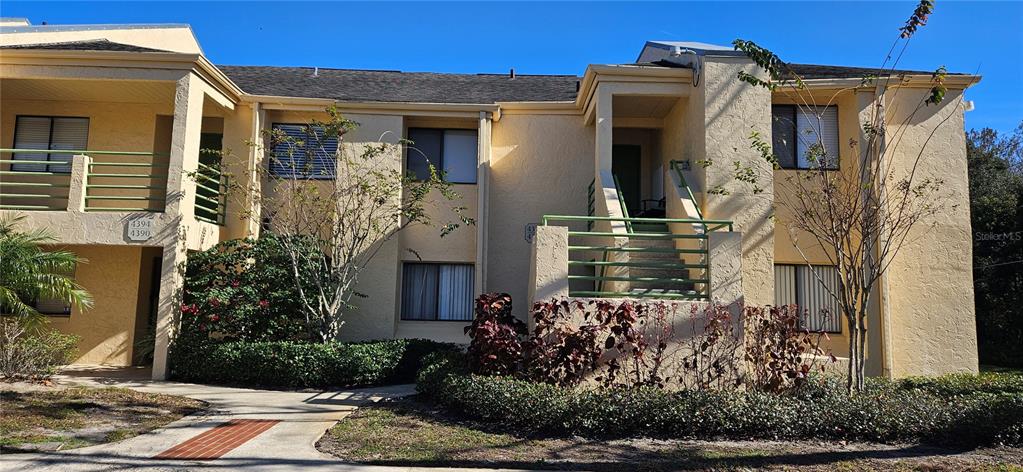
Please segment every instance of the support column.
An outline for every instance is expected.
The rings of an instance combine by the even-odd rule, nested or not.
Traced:
[[[80,213],[85,211],[86,202],[85,197],[87,193],[86,189],[88,169],[91,162],[91,157],[86,155],[73,155],[72,160],[68,194],[67,211]]]
[[[194,221],[195,183],[185,173],[197,171],[204,96],[202,80],[190,73],[177,81],[174,106],[174,115],[171,148],[168,170],[165,216],[170,223],[167,227],[171,233],[164,235],[160,287],[156,321],[154,355],[152,374],[154,380],[166,379],[168,374],[168,349],[176,327],[176,319],[180,312],[184,265],[187,257],[186,247],[187,231]]]
[[[487,249],[489,217],[489,180],[492,134],[492,115],[488,112],[480,112],[479,118],[478,137],[477,199],[476,232],[476,249],[475,280],[476,296],[487,291]]]
[[[742,233],[715,231],[709,233],[707,241],[708,246],[709,268],[710,281],[708,294],[710,301],[724,305],[736,305],[743,302],[743,290]]]
[[[528,290],[529,308],[537,301],[548,301],[554,298],[563,298],[569,296],[568,267],[568,228],[561,226],[537,226],[531,249],[530,274],[530,284]]]
[[[596,99],[595,136],[596,141],[595,150],[595,177],[598,177],[602,171],[611,172],[612,166],[613,123],[612,92],[604,83],[597,86]]]

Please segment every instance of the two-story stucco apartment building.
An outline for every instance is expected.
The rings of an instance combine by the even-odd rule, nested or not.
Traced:
[[[136,341],[155,330],[154,378],[163,378],[182,277],[177,269],[190,254],[228,239],[259,235],[260,217],[241,218],[260,202],[225,203],[217,174],[260,175],[252,170],[268,164],[254,146],[270,128],[294,133],[333,105],[362,126],[344,138],[349,142],[396,142],[407,136],[447,175],[476,223],[442,239],[432,228],[411,229],[388,241],[360,280],[359,310],[347,316],[343,336],[353,339],[420,337],[461,342],[473,295],[486,291],[509,291],[523,317],[529,300],[553,296],[739,300],[749,304],[797,303],[817,311],[830,303],[793,246],[782,214],[775,215],[776,181],[806,165],[801,145],[786,146],[777,171],[749,146],[752,131],[782,143],[806,126],[794,112],[792,96],[738,82],[738,71],[757,72],[750,59],[728,48],[698,43],[648,42],[633,63],[590,65],[581,75],[459,74],[293,67],[215,65],[206,57],[188,25],[32,25],[24,19],[4,19],[0,27],[0,213],[26,215],[25,226],[49,229],[63,245],[89,260],[73,274],[95,297],[95,307],[83,313],[57,301],[37,300],[56,328],[81,336],[79,363],[130,365],[137,356]],[[878,376],[977,370],[962,93],[978,76],[949,75],[947,100],[916,115],[902,139],[919,147],[936,127],[920,172],[940,176],[955,199],[902,251],[881,284],[871,320],[867,370]],[[875,96],[875,88],[858,86],[869,68],[793,64],[814,95],[837,98],[822,114],[822,132],[840,167],[860,160],[861,122]],[[707,192],[734,181],[734,160],[753,167],[765,191]],[[929,89],[930,74],[907,72],[894,82],[901,91],[894,100],[917,102]],[[804,321],[808,328],[830,331],[833,350],[840,356],[847,346],[845,321],[835,315]],[[224,163],[201,157],[200,148],[231,149]],[[423,167],[415,157],[398,152],[392,157],[412,172]]]

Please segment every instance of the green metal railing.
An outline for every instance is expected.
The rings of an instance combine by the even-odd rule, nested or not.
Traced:
[[[82,151],[94,159],[87,165],[85,179],[85,211],[94,212],[109,212],[136,211],[159,212],[164,211],[167,189],[167,163],[157,162],[157,159],[168,155],[149,152],[128,152]]]
[[[695,248],[657,247],[580,244],[578,238],[625,238],[629,240],[669,240],[688,239],[705,240],[708,234],[677,234],[669,232],[633,232],[579,231],[569,230],[569,267],[595,267],[595,275],[568,275],[569,280],[594,282],[595,290],[570,290],[569,297],[617,297],[683,299],[704,299],[708,298],[709,270],[709,252],[705,245]],[[696,218],[645,218],[556,215],[544,215],[541,220],[543,227],[555,222],[567,223],[587,222],[589,228],[594,223],[602,221],[613,222],[667,224],[675,223],[704,225],[710,231],[727,230],[732,231],[733,221]],[[698,269],[703,271],[703,277],[656,277],[607,275],[605,268],[623,267],[631,269],[680,270]],[[629,291],[603,290],[607,282],[654,283],[677,287],[673,289],[641,289],[633,288]],[[613,253],[643,254],[648,253],[676,256],[677,260],[649,260],[631,259],[627,261],[608,260],[607,255]],[[694,255],[699,258],[699,262],[687,262],[681,259],[681,255]],[[600,260],[584,256],[598,251],[604,255]],[[696,284],[701,284],[703,288],[697,289]]]
[[[0,154],[30,154],[43,155],[39,158],[27,159],[23,158],[15,159],[13,157],[0,159],[0,210],[57,211],[67,209],[68,190],[70,186],[70,172],[61,168],[69,168],[70,163],[63,160],[48,160],[49,154],[68,154],[79,153],[75,151],[12,149],[0,149]],[[17,169],[24,166],[29,168]]]
[[[199,162],[198,169],[195,175],[196,185],[195,218],[199,220],[220,225],[224,225],[226,210],[226,198],[227,178],[220,170],[218,165],[209,165]]]

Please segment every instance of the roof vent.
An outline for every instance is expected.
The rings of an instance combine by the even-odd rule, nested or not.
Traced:
[[[514,68],[511,68],[509,74],[509,78],[513,79],[516,77],[515,70]]]
[[[318,77],[318,67],[314,67],[314,70],[313,77]]]

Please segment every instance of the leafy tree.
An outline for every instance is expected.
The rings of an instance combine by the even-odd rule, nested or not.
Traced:
[[[913,118],[926,107],[939,104],[944,100],[946,71],[942,66],[933,73],[929,92],[904,111],[905,117],[894,120],[884,105],[900,91],[900,73],[897,68],[914,34],[925,24],[935,5],[929,0],[921,0],[907,21],[898,30],[898,35],[875,74],[863,77],[859,84],[831,94],[827,103],[818,103],[802,77],[771,51],[750,41],[738,39],[732,44],[745,53],[768,74],[764,77],[740,71],[737,77],[740,81],[790,96],[797,104],[799,112],[811,120],[813,131],[799,139],[810,142],[807,158],[810,168],[774,183],[792,197],[780,202],[790,216],[786,222],[794,244],[817,279],[822,280],[806,253],[819,247],[839,274],[837,287],[828,294],[836,300],[849,326],[849,365],[847,384],[849,391],[865,389],[865,357],[867,342],[867,320],[874,291],[896,256],[908,241],[913,230],[943,210],[942,179],[923,175],[918,170],[934,132],[949,119],[942,120],[919,147],[902,152],[898,147]],[[874,99],[863,116],[867,117],[861,125],[866,142],[855,142],[864,157],[853,169],[833,170],[828,156],[837,155],[838,149],[827,149],[821,132],[822,105],[829,105],[838,95],[863,87],[874,88]],[[778,160],[769,143],[755,132],[750,136],[752,149],[777,168]],[[736,180],[752,185],[755,193],[760,187],[737,167]],[[799,241],[799,233],[809,235],[809,242]],[[897,173],[896,160],[901,168],[912,169],[905,173]],[[951,106],[962,106],[962,97]]]
[[[969,168],[971,217],[974,234],[973,246],[975,298],[977,317],[978,346],[981,362],[1002,365],[1023,366],[1023,121],[1009,136],[1001,135],[992,129],[972,130],[967,134],[967,155]]]
[[[62,250],[46,251],[41,246],[54,243],[55,239],[43,230],[19,231],[16,226],[26,217],[17,216],[0,219],[0,313],[17,316],[27,325],[40,325],[45,319],[32,305],[32,301],[40,299],[55,299],[66,300],[83,309],[92,307],[93,302],[91,295],[70,276],[76,265],[86,261],[71,252]]]

